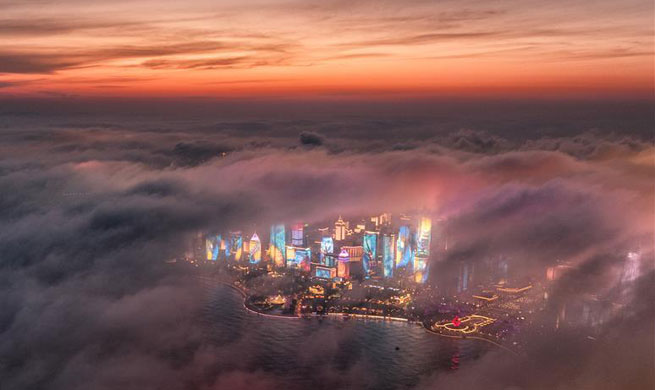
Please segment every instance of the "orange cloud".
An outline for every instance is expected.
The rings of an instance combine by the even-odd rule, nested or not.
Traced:
[[[501,5],[472,1],[467,4],[436,4],[412,1],[402,5],[390,1],[345,3],[330,1],[311,6],[303,2],[263,2],[248,7],[232,1],[218,3],[196,0],[183,7],[175,3],[143,0],[128,2],[43,2],[37,19],[28,1],[9,4],[0,22],[0,85],[3,94],[33,95],[59,93],[80,95],[203,96],[385,96],[390,95],[417,96],[441,94],[470,95],[600,95],[651,96],[653,84],[652,5],[639,0],[618,4],[605,0],[590,6],[568,2],[549,6],[513,1]]]

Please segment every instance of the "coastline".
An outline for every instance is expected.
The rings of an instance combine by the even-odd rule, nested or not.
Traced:
[[[218,280],[219,283],[229,287],[241,294],[243,298],[242,306],[250,313],[269,318],[280,319],[293,319],[316,318],[333,318],[337,317],[342,319],[347,318],[395,322],[403,322],[409,324],[416,324],[420,326],[427,332],[431,334],[452,339],[459,339],[463,340],[470,339],[484,341],[511,353],[518,357],[519,353],[501,344],[483,337],[475,336],[460,336],[443,334],[435,331],[427,327],[421,322],[410,321],[409,319],[400,317],[391,317],[374,315],[358,314],[338,312],[334,313],[328,313],[323,315],[315,314],[300,316],[290,316],[270,314],[265,313],[249,308],[246,303],[248,296],[247,292],[242,288],[226,281]]]

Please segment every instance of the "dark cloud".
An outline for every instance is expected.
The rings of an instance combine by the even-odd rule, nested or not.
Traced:
[[[134,32],[134,28],[144,27],[148,24],[137,22],[115,21],[85,20],[76,18],[56,19],[58,18],[32,18],[28,19],[14,18],[0,20],[0,36],[17,37],[33,37],[59,35],[79,31],[97,31],[110,30],[117,34],[122,29],[128,29]]]
[[[95,66],[104,61],[137,58],[152,58],[143,62],[142,66],[155,69],[166,68],[176,68],[189,69],[193,68],[208,69],[220,67],[238,66],[249,67],[279,64],[288,60],[291,56],[288,52],[295,46],[287,43],[263,44],[256,44],[249,42],[243,42],[203,41],[199,40],[190,42],[158,43],[147,45],[125,45],[107,46],[101,49],[73,48],[56,48],[47,53],[25,49],[21,50],[15,49],[0,51],[0,73],[52,73],[56,71],[70,68]],[[250,55],[235,57],[223,57],[199,60],[186,60],[158,59],[157,57],[186,54],[231,52],[235,50],[250,52]]]
[[[199,141],[194,143],[185,143],[183,142],[176,144],[172,151],[170,152],[174,157],[173,163],[177,165],[188,166],[194,166],[205,162],[216,157],[221,157],[233,150],[230,146],[218,145],[208,142]]]
[[[57,70],[79,66],[84,62],[77,59],[72,58],[66,55],[52,55],[33,53],[0,53],[0,73],[51,73]]]
[[[300,143],[303,145],[317,146],[321,146],[324,142],[323,138],[320,134],[312,132],[306,131],[307,132],[302,132],[299,137],[300,139]]]

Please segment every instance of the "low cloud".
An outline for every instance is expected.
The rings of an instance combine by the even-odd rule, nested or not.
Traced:
[[[421,123],[375,120],[331,122],[327,120],[237,121],[192,123],[142,122],[111,116],[93,121],[65,117],[51,120],[16,117],[0,130],[3,138],[0,167],[0,282],[0,374],[7,389],[48,387],[54,389],[156,388],[161,389],[275,388],[295,386],[289,378],[256,366],[247,352],[261,347],[244,337],[215,345],[207,341],[203,314],[207,306],[206,294],[191,271],[172,270],[162,261],[178,256],[197,231],[262,226],[281,220],[323,221],[341,213],[358,215],[388,211],[395,213],[419,208],[446,218],[445,227],[453,247],[442,261],[445,268],[463,261],[478,265],[487,256],[506,256],[518,277],[527,277],[562,259],[577,269],[561,280],[539,321],[547,325],[558,302],[572,302],[580,296],[614,297],[627,251],[640,248],[643,260],[639,277],[634,282],[620,315],[609,317],[592,340],[585,334],[545,331],[531,335],[524,357],[517,358],[494,351],[463,365],[457,373],[427,373],[419,378],[419,388],[449,387],[502,389],[591,388],[644,388],[653,383],[652,369],[642,364],[652,360],[652,290],[653,143],[641,137],[586,133],[565,137],[541,137],[525,140],[477,129],[433,134]],[[346,369],[335,362],[350,332],[320,329],[314,334],[298,336],[299,361],[324,367],[316,376],[331,388],[366,387],[369,361],[353,356]]]

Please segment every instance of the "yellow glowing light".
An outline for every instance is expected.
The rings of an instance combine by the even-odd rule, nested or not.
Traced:
[[[469,334],[478,332],[481,328],[490,324],[496,321],[496,320],[492,318],[479,315],[470,315],[461,318],[459,327],[456,327],[451,321],[441,324],[437,324],[433,325],[433,330],[446,330],[465,334]]]
[[[507,288],[499,287],[498,286],[497,291],[503,292],[514,293],[518,293],[526,291],[532,288],[532,285],[527,286],[522,288]]]
[[[496,295],[494,295],[490,297],[483,296],[477,295],[473,295],[473,298],[475,298],[487,301],[494,301],[498,299],[498,296]]]

